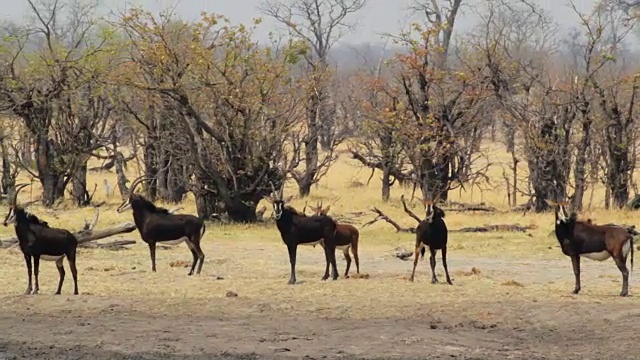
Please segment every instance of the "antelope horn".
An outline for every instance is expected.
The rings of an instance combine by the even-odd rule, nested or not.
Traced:
[[[130,189],[129,197],[131,197],[133,195],[136,188],[141,182],[152,180],[144,175],[142,175],[134,180]]]
[[[17,203],[17,198],[20,191],[25,187],[30,185],[32,184],[26,183],[22,184],[15,185],[14,190],[14,195],[12,203],[12,204],[14,207]]]
[[[285,183],[286,178],[285,178],[282,183],[282,185],[280,189],[280,199],[283,199],[284,195],[284,191]]]
[[[278,193],[277,193],[274,185],[273,182],[269,181],[272,191],[272,194],[277,197],[278,195]]]

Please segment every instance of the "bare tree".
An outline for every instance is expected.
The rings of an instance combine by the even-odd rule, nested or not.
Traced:
[[[58,0],[37,2],[33,0],[27,1],[35,22],[31,26],[14,28],[14,33],[3,38],[4,46],[0,46],[0,55],[3,59],[0,71],[0,108],[19,116],[35,141],[35,157],[37,169],[32,175],[41,181],[43,188],[43,203],[48,207],[64,195],[64,190],[69,180],[79,179],[73,195],[79,198],[86,195],[86,180],[81,179],[88,155],[100,142],[97,122],[106,120],[107,114],[101,106],[94,108],[94,99],[102,96],[93,92],[97,79],[108,72],[108,61],[99,65],[110,34],[95,32],[97,21],[93,13],[96,4],[86,4],[78,2],[64,3]],[[24,169],[31,170],[27,164]]]
[[[311,51],[304,54],[306,66],[302,75],[301,83],[308,84],[302,88],[306,91],[306,124],[303,135],[293,140],[297,144],[296,163],[304,163],[303,170],[294,169],[291,174],[298,184],[300,196],[305,196],[310,193],[312,185],[318,182],[335,159],[334,150],[341,140],[336,134],[336,105],[330,89],[332,74],[330,70],[329,55],[332,46],[348,31],[355,26],[348,19],[366,5],[366,0],[265,0],[260,7],[262,12],[287,27],[290,36],[307,44]],[[328,153],[321,157],[318,143]]]
[[[461,0],[446,1],[415,1],[415,8],[425,14],[425,26],[414,25],[412,30],[395,37],[396,41],[407,47],[407,54],[398,54],[395,72],[396,81],[399,91],[396,96],[400,105],[405,109],[403,115],[406,151],[414,170],[414,183],[420,187],[424,198],[447,200],[449,190],[470,182],[477,183],[477,176],[482,177],[484,167],[472,168],[471,163],[478,158],[473,155],[478,153],[483,132],[483,119],[479,115],[482,110],[481,102],[487,96],[488,82],[481,75],[471,53],[463,47],[452,47],[452,35]]]
[[[351,88],[351,95],[355,94],[354,105],[358,103],[360,128],[358,136],[350,147],[351,156],[359,162],[373,171],[378,170],[382,172],[382,199],[388,202],[390,195],[390,190],[396,181],[407,184],[411,182],[412,174],[405,166],[408,161],[406,150],[403,140],[402,122],[398,121],[397,115],[401,106],[389,80],[383,73],[382,55],[377,66],[364,74],[353,77],[353,84]]]
[[[164,13],[159,18],[146,11],[134,8],[122,17],[122,27],[131,43],[130,55],[132,62],[121,80],[123,86],[130,88],[133,92],[144,91],[153,99],[169,105],[176,111],[175,116],[185,129],[179,137],[189,146],[189,157],[195,175],[189,189],[195,193],[198,214],[205,219],[217,211],[217,203],[222,202],[230,218],[235,221],[256,222],[256,204],[271,192],[270,181],[280,187],[285,177],[284,151],[287,138],[297,126],[300,115],[300,101],[295,87],[291,85],[291,68],[302,48],[293,42],[270,48],[259,47],[252,37],[252,28],[230,26],[223,18],[205,13],[201,19],[192,23],[176,20],[171,13]],[[161,129],[162,136],[169,134],[166,129]],[[167,108],[157,108],[166,112]]]
[[[545,199],[564,198],[569,180],[570,168],[572,157],[572,137],[573,125],[577,112],[574,99],[566,85],[568,77],[563,75],[553,66],[557,53],[557,42],[554,37],[555,26],[541,9],[525,2],[505,3],[496,2],[489,4],[484,10],[482,26],[484,30],[477,35],[475,44],[485,59],[485,70],[495,94],[507,118],[522,136],[523,140],[522,150],[526,158],[529,172],[528,178],[533,191],[524,193],[535,200],[535,209],[542,212],[547,206]]]

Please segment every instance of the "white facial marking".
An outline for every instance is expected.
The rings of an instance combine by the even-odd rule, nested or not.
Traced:
[[[283,203],[281,202],[276,202],[273,204],[274,212],[274,217],[276,220],[280,219],[281,216],[283,211]]]
[[[556,224],[565,223],[569,220],[568,214],[567,216],[567,211],[564,205],[558,205],[558,208],[556,212],[557,214],[557,219]]]
[[[426,204],[425,209],[426,216],[426,220],[429,222],[432,222],[434,214],[433,209],[433,204]]]

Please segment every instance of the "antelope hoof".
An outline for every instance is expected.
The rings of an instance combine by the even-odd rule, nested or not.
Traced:
[[[39,294],[39,289],[35,289],[31,294],[31,295],[35,295]]]
[[[436,284],[440,282],[435,278],[434,277],[431,281],[432,284]]]
[[[193,271],[190,271],[188,274],[188,276],[192,276],[193,275]]]
[[[288,285],[293,285],[297,282],[296,281],[295,279],[291,279],[288,281]]]
[[[410,282],[414,282],[414,276],[411,276],[409,279]]]
[[[581,289],[579,288],[575,288],[577,289],[574,289],[572,293],[574,294],[578,294]]]
[[[620,296],[625,297],[628,295],[628,290],[624,289],[626,290],[623,290],[620,294]]]
[[[338,276],[336,275],[332,277],[332,280],[335,281],[338,279]]]
[[[53,294],[55,295],[61,295],[61,293],[62,292],[58,291]]]
[[[347,274],[346,274],[343,276],[347,279],[351,277]]]
[[[24,294],[25,295],[30,295],[32,293],[32,289],[31,288],[27,288],[27,289]]]
[[[452,281],[450,280],[451,279],[447,280],[447,282],[449,285],[453,285]]]

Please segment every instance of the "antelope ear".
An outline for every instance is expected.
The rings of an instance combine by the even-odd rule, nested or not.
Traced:
[[[552,206],[556,206],[559,204],[551,200],[547,199],[544,200],[548,203],[546,204],[548,204]]]
[[[326,215],[329,211],[331,207],[331,205],[330,205],[326,207],[323,211]]]
[[[270,196],[266,196],[268,197],[264,197],[264,201],[265,199],[269,204],[273,204],[274,202],[273,198]]]
[[[293,195],[289,196],[283,200],[286,204],[287,203],[289,202],[293,199]]]

